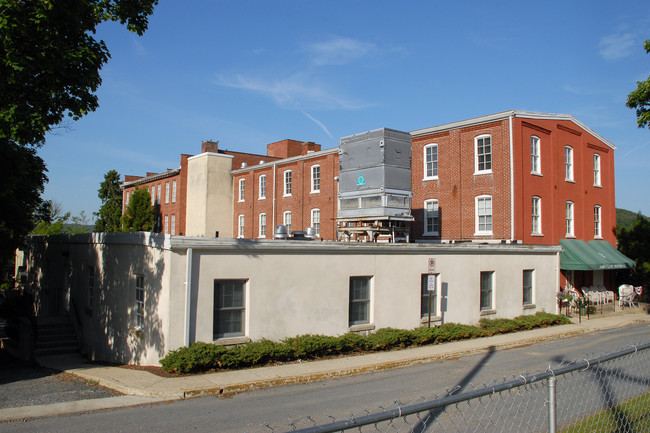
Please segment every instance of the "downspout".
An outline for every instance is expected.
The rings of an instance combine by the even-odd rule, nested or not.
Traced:
[[[513,120],[514,114],[509,115],[509,127],[510,149],[510,174],[511,192],[510,215],[511,223],[511,232],[510,239],[512,242],[515,238],[515,220],[514,197],[514,175],[513,168],[514,170],[513,151]]]
[[[276,220],[276,164],[274,161],[273,166],[273,188],[272,209],[272,220],[273,234],[275,234]]]
[[[184,344],[186,347],[190,345],[190,338],[191,316],[191,302],[192,280],[192,272],[193,252],[193,248],[187,248],[186,265],[186,280],[185,285],[186,290],[185,311],[185,319],[184,340]]]

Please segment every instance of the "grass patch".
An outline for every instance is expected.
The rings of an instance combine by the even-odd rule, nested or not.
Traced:
[[[631,432],[650,432],[650,392],[638,397],[627,401],[610,410],[606,410],[571,425],[560,430],[561,433],[579,433],[583,432],[606,433]]]

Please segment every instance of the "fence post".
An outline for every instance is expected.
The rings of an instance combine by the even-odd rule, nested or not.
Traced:
[[[556,377],[553,375],[548,378],[548,390],[549,394],[548,397],[549,433],[556,433],[557,424],[556,419]]]

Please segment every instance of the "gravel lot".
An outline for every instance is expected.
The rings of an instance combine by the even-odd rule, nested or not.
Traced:
[[[116,396],[121,395],[120,393],[91,383],[68,373],[63,373],[20,360],[14,357],[5,350],[0,350],[0,409],[16,407],[47,404]]]

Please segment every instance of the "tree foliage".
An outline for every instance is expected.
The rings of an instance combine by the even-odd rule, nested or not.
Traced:
[[[98,195],[102,204],[98,212],[95,214],[97,218],[94,230],[97,232],[113,232],[120,231],[121,227],[122,206],[123,202],[122,197],[122,192],[120,184],[120,174],[115,170],[111,170],[106,173],[98,191]]]
[[[637,89],[631,92],[628,96],[626,106],[636,110],[638,127],[646,127],[650,125],[650,75],[647,80],[637,82]],[[644,44],[644,48],[647,53],[650,53],[650,40],[646,40]]]
[[[644,286],[644,298],[647,299],[650,292],[650,219],[645,217],[639,213],[633,227],[629,229],[624,227],[618,226],[616,232],[617,236],[618,248],[622,253],[636,262],[636,267],[627,271],[621,271],[619,274],[619,283],[625,283],[632,284],[636,286],[640,285]]]
[[[155,226],[155,215],[154,210],[151,204],[151,197],[147,189],[136,188],[130,198],[124,214],[122,218],[122,229],[125,231],[153,231]]]

